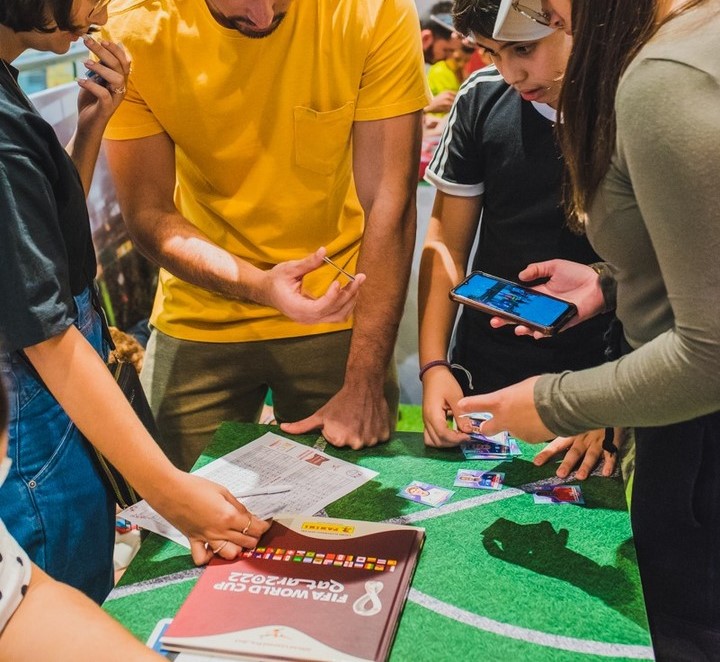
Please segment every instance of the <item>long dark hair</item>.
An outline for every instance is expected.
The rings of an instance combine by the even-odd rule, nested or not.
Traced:
[[[588,209],[609,167],[615,144],[616,120],[614,106],[615,96],[620,77],[632,60],[662,24],[690,8],[701,4],[708,0],[690,0],[659,23],[657,21],[657,0],[574,0],[572,4],[573,45],[566,72],[558,109],[564,121],[558,127],[566,169],[565,199],[571,224],[580,229],[584,225]]]
[[[72,10],[73,0],[1,0],[0,5],[0,23],[16,32],[36,31],[49,33],[59,29],[72,32],[79,28],[72,23]]]

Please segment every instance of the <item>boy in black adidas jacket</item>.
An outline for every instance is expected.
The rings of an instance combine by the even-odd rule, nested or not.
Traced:
[[[466,437],[447,428],[446,415],[463,395],[491,392],[536,374],[589,367],[603,362],[603,335],[609,320],[603,315],[541,341],[515,335],[512,326],[492,329],[487,315],[464,306],[454,329],[457,306],[448,299],[448,291],[463,279],[469,267],[514,281],[529,263],[558,258],[589,264],[599,260],[584,237],[573,233],[567,226],[561,203],[562,158],[555,137],[556,107],[572,39],[562,31],[545,25],[540,0],[527,0],[521,5],[508,0],[456,0],[454,7],[456,27],[461,33],[471,35],[491,55],[494,65],[473,73],[461,86],[441,140],[424,178],[438,190],[422,256],[419,292],[421,366],[435,365],[423,371],[423,411],[426,445],[453,446]],[[601,430],[579,438],[557,440],[537,461],[576,444],[558,471],[566,476],[579,456],[586,453],[578,478],[586,477],[601,454]],[[472,264],[469,257],[480,228]],[[605,464],[605,473],[612,472],[613,460]],[[445,361],[455,328],[449,362]]]

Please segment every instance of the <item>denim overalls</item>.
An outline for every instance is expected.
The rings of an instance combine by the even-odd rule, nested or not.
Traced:
[[[9,444],[8,453],[13,462],[11,471],[0,491],[0,513],[8,529],[34,562],[54,578],[78,588],[98,603],[102,602],[112,588],[115,508],[113,497],[105,487],[92,460],[89,444],[58,403],[17,352],[6,355],[7,362],[3,370],[10,397]],[[100,319],[91,304],[90,289],[74,297],[77,314],[76,326],[100,355],[105,355]]]

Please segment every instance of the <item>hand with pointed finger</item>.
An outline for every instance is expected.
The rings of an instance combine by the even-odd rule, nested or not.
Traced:
[[[345,321],[351,316],[360,287],[365,280],[365,274],[355,274],[355,280],[343,285],[334,279],[325,293],[318,297],[314,297],[303,291],[303,277],[323,265],[326,254],[325,248],[321,248],[305,258],[281,263],[266,272],[263,286],[264,296],[261,302],[273,307],[294,321],[307,324]]]
[[[607,478],[613,474],[617,460],[617,453],[612,453],[603,450],[604,429],[599,429],[569,437],[558,437],[549,443],[533,460],[533,464],[541,466],[554,457],[563,452],[567,451],[556,472],[557,477],[565,478],[578,466],[574,477],[578,480],[584,480],[591,474],[600,460],[604,459],[602,470],[602,475]],[[615,430],[614,444],[619,448],[620,438],[619,430]]]

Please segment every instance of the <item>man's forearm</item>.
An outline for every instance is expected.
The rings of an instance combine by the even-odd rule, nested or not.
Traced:
[[[170,213],[156,214],[154,219],[131,224],[133,238],[141,252],[158,265],[184,281],[230,298],[250,302],[266,304],[261,283],[264,276],[264,272],[214,243],[176,211]],[[154,227],[152,232],[144,232],[139,228]]]
[[[399,325],[403,312],[412,262],[416,228],[416,210],[414,191],[406,196],[405,205],[397,209],[397,202],[385,205],[379,200],[370,212],[358,261],[358,271],[367,274],[367,280],[360,293],[355,311],[354,324],[346,374],[346,381],[383,379],[393,354]]]
[[[358,271],[366,274],[367,278],[356,304],[353,332],[344,383],[383,379],[392,356],[407,292],[416,232],[416,192],[421,136],[422,113],[418,112],[380,121],[356,123],[353,136],[353,164],[357,192],[365,214],[365,226],[358,263]]]
[[[188,219],[183,216],[175,205],[174,194],[176,182],[175,145],[166,133],[135,140],[106,140],[106,152],[121,208],[129,231],[135,244],[149,259],[184,281],[230,298],[263,303],[261,282],[265,272],[225,250],[203,233]]]

